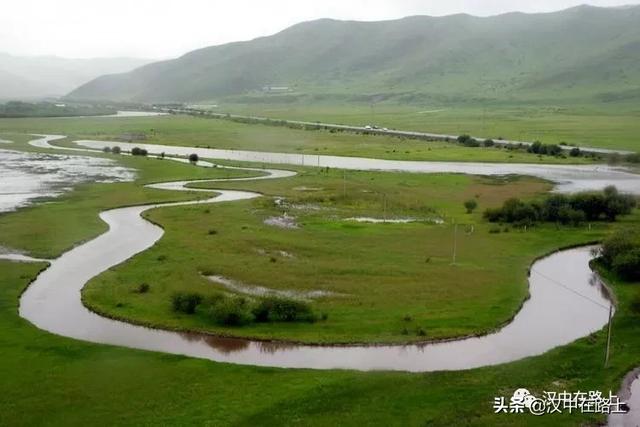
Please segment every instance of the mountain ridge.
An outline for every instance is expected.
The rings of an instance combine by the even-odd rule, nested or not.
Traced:
[[[107,72],[120,72],[129,71],[151,61],[147,59],[121,57],[107,58],[64,58],[50,55],[42,56],[20,56],[0,52],[0,71],[3,75],[3,80],[0,84],[0,99],[29,99],[62,96],[80,85],[89,81]]]
[[[270,36],[197,49],[174,59],[147,64],[130,72],[102,76],[72,91],[68,96],[75,99],[154,102],[171,101],[201,101],[227,97],[264,96],[264,87],[286,86],[289,96],[314,95],[354,97],[377,93],[390,97],[414,92],[415,96],[489,98],[553,98],[557,96],[596,99],[606,93],[623,93],[640,88],[640,30],[636,24],[640,18],[640,5],[624,9],[579,6],[558,12],[531,14],[513,12],[489,17],[477,17],[461,14],[442,17],[414,16],[394,20],[365,22],[322,19],[296,24]]]

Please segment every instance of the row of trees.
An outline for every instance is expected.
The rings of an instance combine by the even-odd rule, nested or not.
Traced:
[[[546,155],[557,156],[563,153],[563,149],[559,145],[553,144],[544,144],[539,141],[536,141],[528,147],[527,151],[531,153],[542,155]],[[580,154],[579,148],[577,153],[574,157]]]
[[[600,220],[615,221],[618,216],[629,214],[636,205],[636,199],[631,195],[619,193],[616,187],[608,186],[601,193],[593,192],[578,193],[570,196],[558,194],[551,195],[541,201],[524,202],[516,198],[512,198],[504,202],[503,206],[499,208],[487,209],[484,213],[484,217],[491,222],[498,222],[513,223],[523,225],[531,225],[537,222],[552,222],[577,225],[585,221],[596,221]]]
[[[79,116],[107,115],[116,113],[115,108],[82,104],[67,104],[44,102],[32,103],[17,101],[11,101],[4,104],[0,104],[0,117],[5,118],[40,117],[56,117]]]
[[[131,155],[138,156],[148,156],[148,152],[145,148],[134,147],[131,151]],[[107,153],[120,154],[122,149],[118,146],[110,147],[106,146],[103,148],[103,152]],[[195,164],[199,162],[199,157],[197,153],[193,153],[188,156],[189,163]],[[166,154],[163,151],[159,156],[159,158],[164,159]]]

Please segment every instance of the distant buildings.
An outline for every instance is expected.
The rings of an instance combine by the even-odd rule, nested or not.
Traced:
[[[291,91],[290,87],[286,86],[265,86],[261,89],[266,93],[284,93],[289,92]]]

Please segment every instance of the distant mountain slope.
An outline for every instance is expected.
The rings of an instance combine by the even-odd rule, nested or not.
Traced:
[[[42,84],[28,80],[0,69],[0,100],[5,99],[33,98],[47,92],[46,86]]]
[[[620,8],[601,8],[582,6],[555,13],[531,14],[513,13],[485,18],[460,15],[441,17],[416,16],[393,21],[367,22],[320,20],[298,24],[272,36],[193,51],[177,59],[150,64],[128,73],[102,76],[76,89],[68,96],[80,99],[143,101],[195,101],[250,94],[259,96],[264,87],[281,86],[277,91],[320,96],[365,97],[374,94],[379,98],[392,97],[406,101],[422,97],[446,99],[493,98],[581,98],[614,98],[640,91],[640,7]]]
[[[105,74],[129,71],[150,62],[149,60],[129,58],[70,59],[48,56],[21,57],[0,53],[0,99],[22,99],[64,95],[75,88],[101,75]]]

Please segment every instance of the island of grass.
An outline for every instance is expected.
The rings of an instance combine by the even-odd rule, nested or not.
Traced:
[[[487,333],[500,327],[512,318],[528,295],[527,272],[533,259],[561,247],[600,240],[613,227],[607,223],[584,224],[575,227],[544,223],[530,229],[506,224],[498,229],[481,218],[483,210],[496,207],[516,195],[526,199],[539,197],[552,187],[546,182],[522,177],[475,177],[466,175],[356,172],[298,167],[298,175],[289,179],[236,183],[198,183],[198,187],[243,189],[262,192],[265,196],[255,200],[200,206],[161,208],[146,212],[146,218],[163,226],[166,234],[153,248],[91,280],[83,291],[83,302],[96,312],[131,322],[163,328],[189,330],[223,335],[313,343],[398,343],[434,340]],[[245,314],[262,299],[253,290],[259,289],[274,295],[288,295],[306,300],[315,313],[316,322],[242,322],[242,326],[217,321],[211,314],[211,304],[205,304],[189,313],[172,310],[171,298],[179,291],[202,298],[241,297],[247,304]],[[481,208],[469,214],[464,204],[472,198]],[[622,219],[622,224],[637,224],[637,214]],[[149,286],[146,292],[135,291],[143,283]]]

